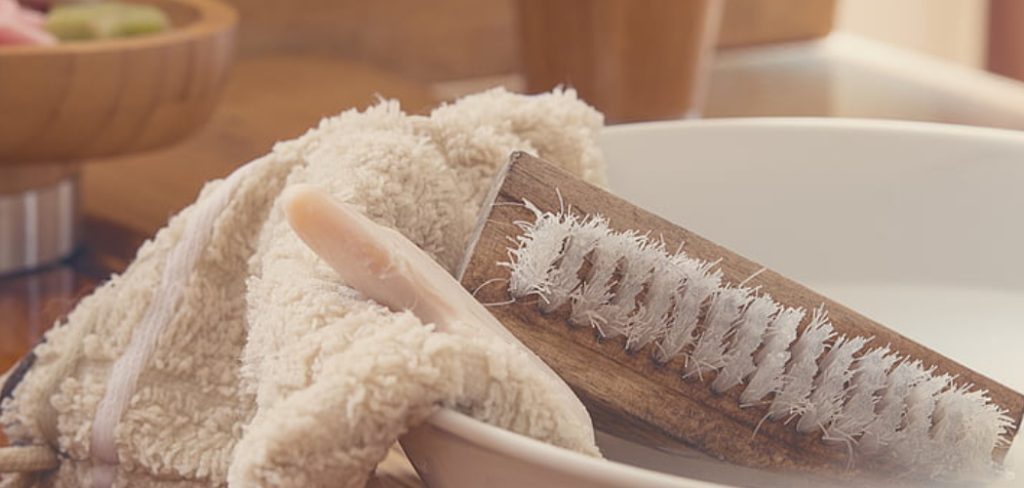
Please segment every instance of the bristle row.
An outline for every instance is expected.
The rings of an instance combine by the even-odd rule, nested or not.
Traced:
[[[714,378],[708,387],[722,393],[746,383],[739,395],[742,406],[768,404],[767,418],[791,423],[798,432],[821,432],[824,439],[852,445],[863,459],[898,460],[906,469],[950,480],[992,472],[992,450],[1006,441],[1011,423],[1004,411],[991,402],[986,391],[955,385],[948,375],[937,375],[920,362],[901,357],[884,346],[863,350],[871,338],[836,335],[824,307],[813,311],[807,325],[799,329],[807,311],[782,306],[764,292],[724,282],[716,263],[691,258],[682,250],[670,255],[663,243],[634,232],[614,232],[600,216],[579,218],[569,212],[543,213],[526,202],[537,218],[533,222],[517,222],[522,231],[510,253],[510,294],[516,299],[539,296],[541,310],[547,313],[568,305],[572,325],[594,327],[602,337],[624,337],[627,350],[635,351],[652,344],[652,356],[661,363],[683,358],[683,377]]]

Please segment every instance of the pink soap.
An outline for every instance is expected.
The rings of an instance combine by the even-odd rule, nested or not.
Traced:
[[[41,13],[23,7],[14,0],[0,0],[0,44],[30,44],[43,45],[56,44],[57,40],[54,36],[45,30],[43,26],[45,19]]]

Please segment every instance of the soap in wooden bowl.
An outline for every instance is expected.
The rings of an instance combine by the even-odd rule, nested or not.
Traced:
[[[227,76],[233,54],[237,15],[232,8],[215,0],[129,0],[158,7],[169,17],[172,28],[164,32],[136,37],[65,43],[49,46],[0,46],[0,168],[10,164],[65,161],[122,154],[159,147],[178,141],[202,125],[213,110]]]

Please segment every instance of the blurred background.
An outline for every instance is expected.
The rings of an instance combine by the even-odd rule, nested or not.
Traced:
[[[162,226],[168,216],[192,200],[202,182],[225,174],[232,168],[267,151],[274,141],[296,136],[325,115],[372,103],[377,95],[400,99],[408,111],[423,112],[443,100],[497,85],[524,91],[524,46],[519,23],[522,6],[515,0],[378,0],[371,2],[356,0],[225,0],[239,12],[236,60],[221,102],[204,130],[174,149],[84,167],[85,212],[148,233]],[[1024,33],[1016,27],[1024,23],[1024,5],[1012,0],[726,0],[715,45],[719,55],[712,59],[703,116],[817,115],[898,118],[1024,128],[1024,93],[1016,84],[983,72],[989,71],[1016,78],[1024,76]]]
[[[1024,36],[1015,26],[1024,21],[1024,6],[1013,0],[691,0],[683,1],[533,0],[376,0],[222,0],[239,13],[234,62],[223,81],[223,92],[208,121],[192,136],[166,149],[80,161],[84,214],[149,236],[195,196],[202,183],[268,151],[274,141],[295,137],[326,115],[372,103],[379,96],[398,99],[409,112],[423,112],[445,100],[498,85],[519,91],[540,91],[562,82],[576,87],[614,122],[694,116],[717,117],[786,115],[896,118],[1024,128],[1024,91],[1008,78],[1024,77]]]

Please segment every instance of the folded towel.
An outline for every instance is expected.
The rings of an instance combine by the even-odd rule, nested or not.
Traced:
[[[0,416],[9,439],[21,445],[50,445],[62,455],[56,470],[4,481],[52,486],[361,486],[398,437],[444,404],[505,428],[581,452],[597,454],[591,425],[577,415],[579,409],[536,387],[539,371],[504,341],[436,332],[409,313],[394,313],[353,291],[291,232],[276,200],[284,186],[301,183],[317,185],[376,221],[400,231],[451,271],[458,262],[492,177],[514,149],[535,153],[594,183],[603,184],[603,165],[596,140],[603,119],[568,90],[533,96],[513,95],[497,88],[441,107],[426,116],[406,116],[396,102],[384,101],[364,112],[349,111],[322,121],[318,127],[204,188],[198,199],[141,248],[131,266],[90,295],[34,350],[34,364],[10,378],[18,381]]]

